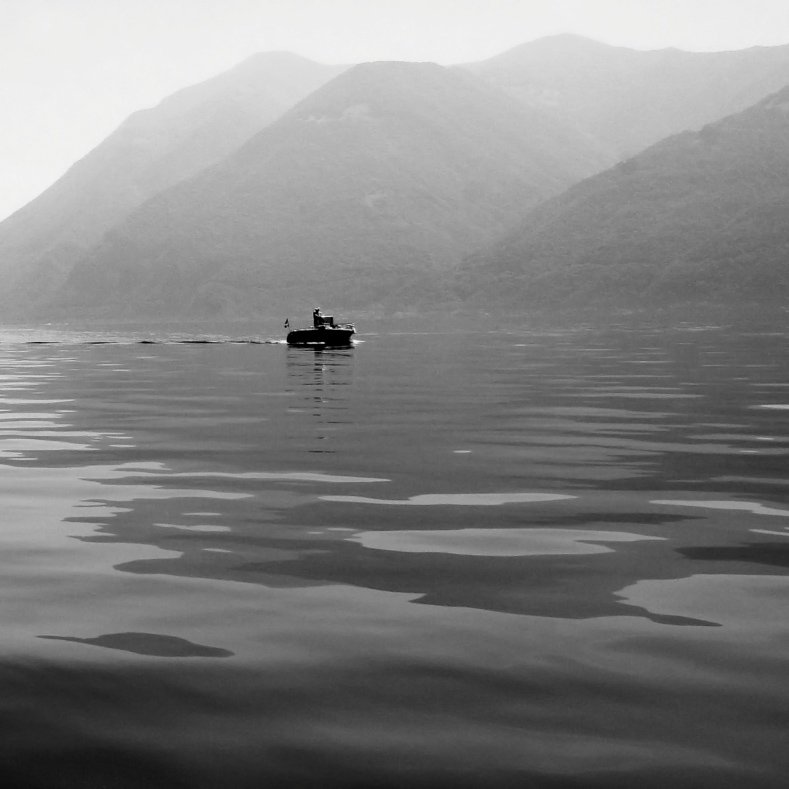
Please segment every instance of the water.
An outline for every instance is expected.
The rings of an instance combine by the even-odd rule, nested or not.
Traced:
[[[0,713],[0,776],[7,787],[654,787],[785,786],[788,751],[789,545],[789,335],[686,326],[669,330],[620,328],[368,334],[351,350],[293,349],[231,334],[23,331],[0,332]]]

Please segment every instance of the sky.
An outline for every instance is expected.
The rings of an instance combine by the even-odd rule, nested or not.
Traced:
[[[751,46],[789,44],[789,0],[0,0],[0,212],[1,220],[40,193],[109,134],[133,111],[154,105],[174,91],[220,73],[256,52],[286,50],[326,63],[353,63],[372,60],[428,60],[449,64],[483,60],[524,42],[564,32],[582,35],[610,44],[641,49],[672,47],[696,51],[733,50]]]

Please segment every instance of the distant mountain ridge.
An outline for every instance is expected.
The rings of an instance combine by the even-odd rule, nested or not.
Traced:
[[[530,207],[601,167],[595,153],[585,148],[583,140],[539,112],[523,108],[469,73],[428,63],[381,62],[358,65],[330,81],[221,162],[149,200],[107,235],[102,243],[74,269],[63,298],[69,303],[158,312],[170,309],[191,314],[258,312],[287,298],[305,307],[329,297],[346,305],[377,302],[426,274],[448,272],[468,250],[493,240]]]
[[[716,53],[692,53],[675,50],[638,51],[573,36],[558,36],[527,43],[481,63],[445,68],[435,64],[393,63],[327,66],[287,53],[263,53],[214,78],[171,95],[155,108],[138,112],[35,200],[0,224],[0,306],[3,316],[49,318],[88,314],[111,318],[142,315],[249,316],[288,303],[299,310],[330,301],[338,306],[409,308],[546,301],[647,303],[639,293],[663,300],[701,298],[705,283],[722,272],[720,260],[736,258],[785,293],[777,261],[782,256],[784,191],[768,177],[782,168],[781,91],[737,122],[730,117],[789,84],[789,45]],[[756,299],[761,286],[750,285],[731,262],[725,288],[718,283],[707,291],[723,300],[745,287]]]
[[[45,192],[0,224],[0,271],[9,294],[16,279],[26,281],[25,294],[31,299],[40,298],[59,283],[73,263],[100,240],[101,236],[145,200],[223,158],[306,95],[343,70],[346,66],[326,66],[289,53],[262,53],[249,58],[232,69],[202,83],[187,87],[164,99],[158,106],[132,114],[118,129],[77,163]]]
[[[515,232],[493,247],[468,259],[460,270],[460,296],[478,304],[622,307],[655,307],[687,302],[786,304],[789,291],[789,91],[788,86],[753,107],[693,132],[685,132],[664,140],[630,160],[582,182],[535,209]]]
[[[746,108],[789,83],[789,46],[758,47],[726,52],[689,52],[677,49],[637,50],[604,44],[584,37],[564,34],[540,39],[523,44],[487,60],[464,66],[529,106],[548,108],[579,131],[591,135],[610,155],[609,165],[633,155],[661,139],[684,130],[696,129]]]

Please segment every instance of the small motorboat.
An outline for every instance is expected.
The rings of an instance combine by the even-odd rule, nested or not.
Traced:
[[[348,346],[352,343],[351,339],[355,332],[355,327],[352,323],[339,324],[335,323],[333,316],[324,316],[317,307],[313,312],[313,326],[293,329],[288,332],[286,339],[287,344],[294,345]],[[285,327],[290,328],[289,320],[285,320]]]

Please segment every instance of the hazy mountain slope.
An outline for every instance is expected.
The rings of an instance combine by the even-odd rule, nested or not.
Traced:
[[[685,301],[735,303],[745,300],[786,303],[789,289],[789,87],[751,108],[695,132],[686,132],[659,143],[634,158],[581,183],[532,212],[523,225],[504,242],[466,261],[461,271],[461,295],[477,303],[563,305],[655,306]]]
[[[468,73],[431,64],[384,62],[357,66],[328,83],[232,155],[205,172],[154,197],[105,237],[104,242],[75,269],[60,303],[133,311],[237,314],[292,304],[306,308],[313,303],[364,304],[385,299],[423,273],[450,270],[469,250],[494,239],[531,206],[599,168],[599,158],[579,139],[536,111],[527,110]]]
[[[325,66],[288,53],[265,53],[251,57],[233,69],[207,81],[175,93],[155,107],[134,113],[109,137],[77,163],[47,191],[0,224],[0,272],[5,280],[5,296],[12,296],[14,279],[25,277],[29,297],[36,297],[59,281],[59,276],[110,228],[148,198],[223,158],[317,87],[338,74],[344,67]]]
[[[529,105],[549,108],[560,117],[593,136],[612,155],[611,163],[630,156],[665,137],[689,129],[695,129],[744,109],[789,84],[789,46],[757,47],[730,52],[696,53],[672,49],[642,51],[607,45],[577,36],[559,35],[527,43],[487,60],[465,66]]]

